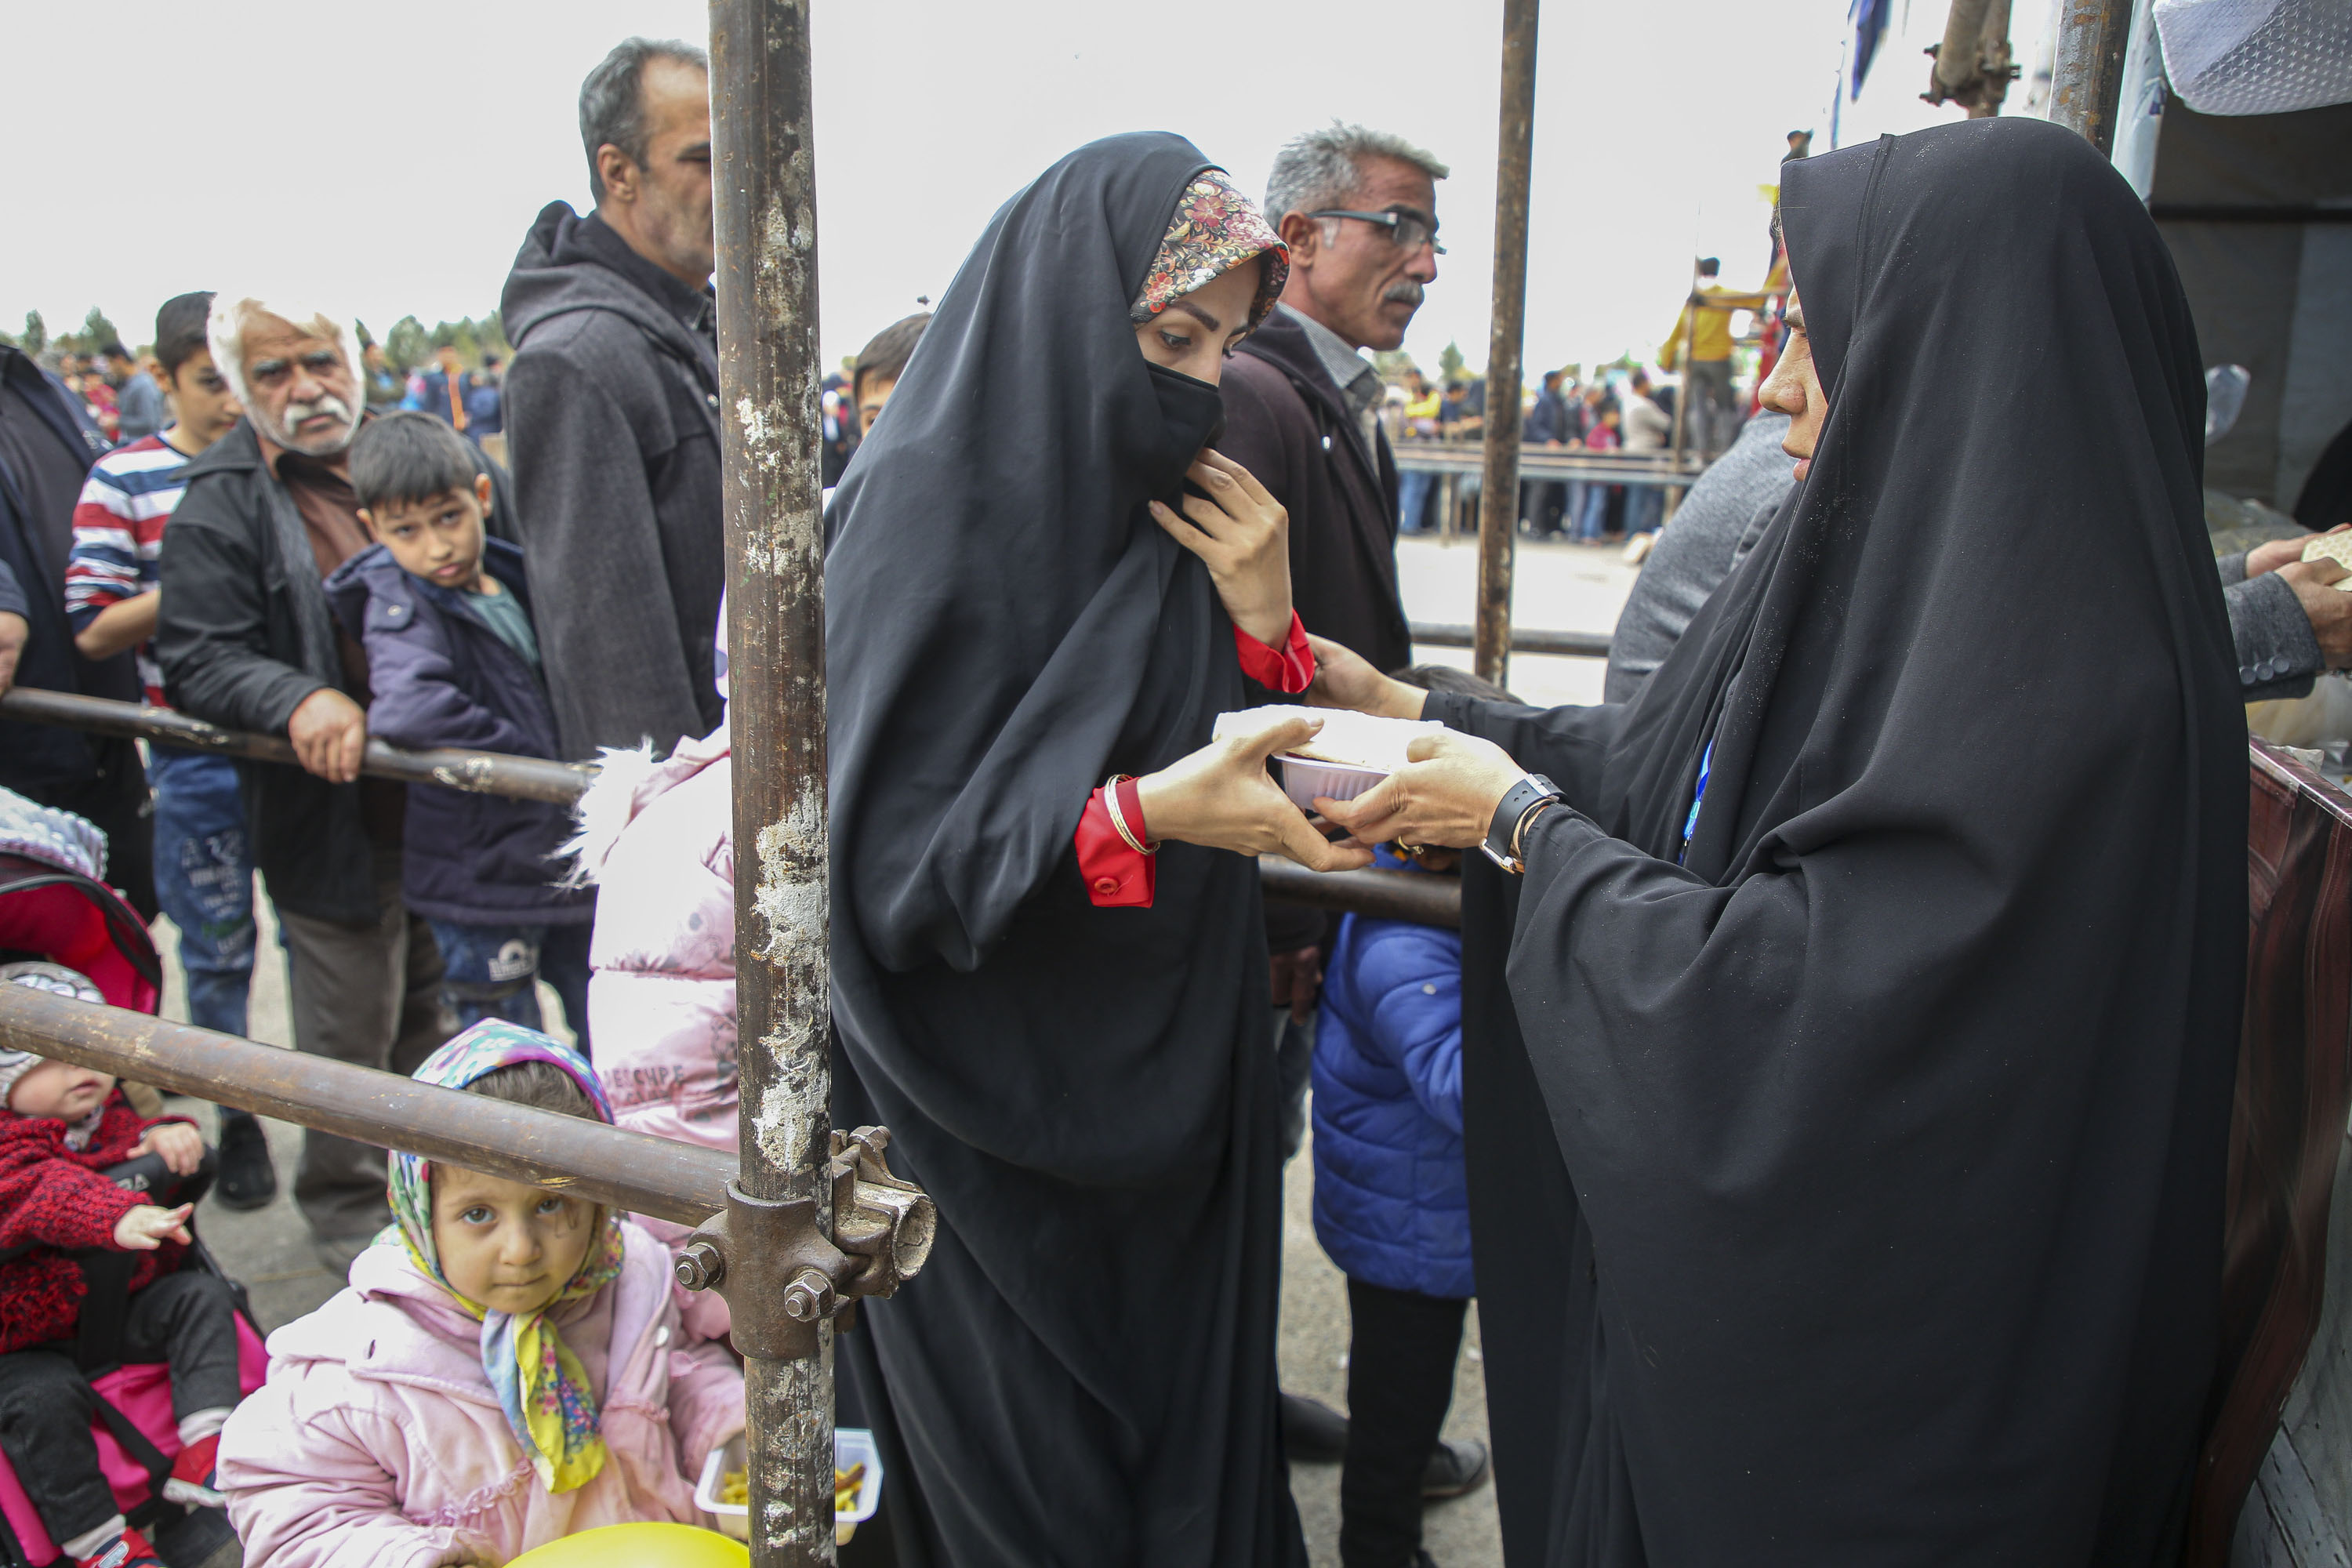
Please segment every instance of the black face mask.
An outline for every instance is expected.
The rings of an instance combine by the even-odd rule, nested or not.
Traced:
[[[1168,429],[1169,446],[1165,450],[1171,465],[1164,483],[1155,483],[1153,489],[1172,507],[1181,493],[1207,498],[1204,491],[1182,476],[1202,447],[1213,447],[1224,432],[1225,419],[1221,394],[1216,386],[1149,361],[1146,365]]]

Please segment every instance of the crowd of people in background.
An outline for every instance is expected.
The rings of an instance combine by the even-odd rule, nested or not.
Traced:
[[[2126,1543],[2157,1530],[2194,1425],[2210,1090],[2225,1094],[2244,914],[2242,817],[2184,827],[2178,778],[2221,800],[2233,774],[2239,689],[2220,663],[2223,634],[2180,448],[2193,390],[2164,357],[2146,411],[2119,364],[2186,319],[2146,260],[2159,242],[2126,189],[2071,133],[2016,126],[1822,159],[1793,218],[1828,359],[1853,349],[1866,394],[1919,422],[1864,434],[1833,418],[1780,252],[1753,295],[1721,288],[1711,260],[1652,363],[1547,371],[1514,411],[1393,357],[1437,270],[1445,164],[1428,149],[1336,121],[1277,150],[1261,205],[1202,148],[1167,132],[1090,142],[1001,208],[936,309],[887,325],[823,388],[835,1121],[886,1125],[940,1226],[920,1283],[835,1342],[843,1424],[870,1427],[887,1459],[884,1512],[845,1562],[1277,1566],[1304,1560],[1289,1463],[1340,1464],[1347,1568],[1430,1568],[1420,1509],[1500,1473],[1513,1562],[1600,1568],[1963,1531],[1938,1511],[1952,1495],[2000,1501],[1976,1531],[1988,1556],[2058,1538]],[[709,69],[702,49],[627,40],[579,95],[587,205],[551,201],[525,233],[500,298],[510,351],[400,365],[321,302],[231,289],[170,300],[152,348],[40,362],[0,344],[0,683],[166,705],[292,749],[257,763],[0,721],[0,787],[96,829],[123,897],[176,926],[198,1024],[242,1034],[256,957],[256,879],[275,910],[299,1050],[441,1087],[731,1151],[737,1142],[730,683],[726,620]],[[194,1253],[187,1210],[100,1189],[104,1157],[153,1154],[177,1171],[203,1154],[185,1116],[135,1114],[106,1077],[0,1052],[16,1186],[0,1215],[47,1268],[71,1248],[158,1254],[121,1280],[142,1347],[171,1369],[178,1451],[160,1496],[225,1510],[258,1563],[499,1563],[557,1536],[632,1519],[693,1521],[700,1468],[744,1429],[726,1303],[669,1287],[677,1230],[317,1131],[304,1136],[290,1197],[319,1260],[350,1288],[270,1337],[268,1382],[239,1381],[228,1291],[169,1284]],[[1606,541],[1657,533],[1663,487],[1632,468],[1676,449],[1718,455],[1629,606],[1610,703],[1541,713],[1458,671],[1412,666],[1396,540],[1428,530],[1437,472],[1418,459],[1496,423],[1538,452],[1626,467],[1530,475],[1513,520],[1538,536]],[[1964,395],[1999,418],[1970,426],[1973,455],[2036,451],[2084,520],[2020,639],[2019,668],[2079,677],[1990,748],[1952,719],[2007,700],[1982,668],[2021,563],[2049,547],[2011,504],[1993,522],[1905,469],[1879,495],[1885,531],[1839,533],[1846,490],[1787,506],[1817,449],[1877,484]],[[2003,383],[2021,353],[1930,372],[1906,340],[1951,294],[1921,271],[1843,317],[1865,207],[1924,225],[1939,267],[1973,243],[1965,208],[2046,174],[2070,199],[2011,213],[2022,246],[2058,255],[2090,231],[2111,249],[2032,312],[1976,313],[1953,341],[2058,344],[2048,379]],[[30,1327],[0,1314],[0,1441],[50,1536],[78,1565],[161,1568],[98,1477],[88,1405],[55,1398],[69,1291]],[[1349,1282],[1347,1414],[1276,1382],[1282,1169],[1306,1144],[1311,1085],[1316,1227]],[[1267,762],[1330,722],[1286,704],[1437,721],[1386,784],[1314,805],[1354,837],[1329,837],[1269,780]],[[576,819],[549,805],[406,784],[362,770],[371,738],[602,764]],[[1261,899],[1259,857],[1461,879],[1460,932]],[[1495,1447],[1443,1436],[1468,1301],[1481,1308]],[[259,1125],[224,1113],[219,1197],[257,1209],[278,1183]],[[2084,1364],[2081,1388],[2011,1392],[1953,1435],[1927,1418],[1980,1392],[1987,1366]],[[2119,467],[2130,495],[2060,460],[2095,413],[2124,406],[2147,436]],[[2070,641],[2067,584],[2104,561],[2153,562]],[[2135,279],[2155,290],[2126,332],[2067,342],[2068,325]],[[2284,555],[2224,563],[2246,599],[2294,609]],[[1732,317],[1761,319],[1763,407],[1741,406]],[[2042,1313],[2047,1259],[2123,1249],[2081,1275],[2066,1313]],[[2138,813],[2106,838],[2062,795],[2085,779]],[[1871,763],[1894,740],[1950,775],[1924,813],[1918,777]],[[2069,834],[2113,858],[2042,879],[2034,847]],[[2112,1004],[2077,982],[2111,959],[2129,983]],[[2105,783],[2126,732],[2145,750],[2127,789]],[[571,1045],[541,1015],[537,985],[559,995]],[[1990,1211],[1950,1172],[1980,1162]]]
[[[1651,364],[1628,357],[1587,374],[1580,364],[1545,370],[1523,396],[1521,439],[1527,451],[1640,455],[1688,451],[1710,461],[1733,446],[1753,404],[1734,384],[1735,350],[1747,345],[1759,349],[1757,381],[1769,372],[1780,334],[1776,310],[1787,293],[1786,270],[1777,253],[1774,270],[1762,289],[1749,294],[1718,287],[1719,258],[1701,258],[1695,268],[1696,285]],[[1397,368],[1383,398],[1381,419],[1401,457],[1400,534],[1442,531],[1440,471],[1419,461],[1414,443],[1482,443],[1486,429],[1485,378],[1459,373],[1436,384],[1409,361]],[[1600,545],[1653,534],[1664,522],[1666,492],[1663,483],[1523,478],[1517,523],[1527,537]],[[1454,495],[1465,504],[1464,527],[1473,527],[1482,489],[1478,474],[1460,475]],[[1677,404],[1684,387],[1695,387],[1695,396],[1678,415]],[[1735,336],[1739,315],[1748,317],[1748,331]]]

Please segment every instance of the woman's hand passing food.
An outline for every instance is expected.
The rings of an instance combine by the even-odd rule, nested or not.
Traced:
[[[1278,648],[1287,640],[1293,610],[1288,560],[1286,511],[1243,466],[1205,447],[1186,475],[1208,495],[1207,500],[1189,493],[1181,497],[1183,516],[1159,501],[1149,503],[1154,518],[1180,544],[1204,561],[1234,625],[1263,644]]]
[[[1350,802],[1317,799],[1318,812],[1350,831],[1350,843],[1365,846],[1391,841],[1467,849],[1483,842],[1503,797],[1528,773],[1500,747],[1482,739],[1449,731],[1415,738],[1408,748],[1409,764]]]
[[[1148,835],[1253,855],[1276,853],[1318,871],[1356,868],[1370,863],[1368,848],[1335,846],[1325,839],[1275,783],[1265,766],[1271,754],[1301,745],[1320,729],[1319,721],[1295,718],[1276,721],[1255,731],[1231,732],[1161,770],[1136,781]]]
[[[1353,650],[1308,632],[1308,641],[1316,660],[1318,673],[1303,696],[1307,705],[1352,710],[1381,717],[1417,720],[1422,717],[1426,690],[1384,676]]]

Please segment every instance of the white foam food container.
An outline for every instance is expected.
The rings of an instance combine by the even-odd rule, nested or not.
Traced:
[[[1349,710],[1287,705],[1268,705],[1219,715],[1213,725],[1213,736],[1220,737],[1238,730],[1257,730],[1278,719],[1301,718],[1320,721],[1321,729],[1301,750],[1311,752],[1310,761],[1370,770],[1382,776],[1405,765],[1410,743],[1423,735],[1443,731],[1445,726],[1433,721],[1408,721],[1372,716]]]
[[[1218,715],[1212,734],[1218,737],[1236,730],[1256,729],[1276,718],[1303,717],[1322,721],[1323,727],[1310,744],[1317,756],[1280,753],[1275,757],[1286,795],[1303,811],[1311,811],[1318,796],[1338,801],[1353,800],[1406,763],[1406,748],[1419,736],[1445,728],[1436,721],[1391,720],[1345,710],[1286,705],[1271,705]]]
[[[1312,812],[1318,796],[1343,802],[1354,799],[1390,775],[1387,770],[1327,762],[1322,760],[1282,754],[1273,759],[1278,765],[1284,792],[1304,812]]]
[[[866,1467],[853,1507],[835,1515],[836,1544],[847,1544],[856,1525],[871,1519],[877,1510],[884,1472],[870,1429],[837,1428],[835,1436],[835,1468],[843,1472],[860,1463]],[[721,1531],[736,1539],[749,1541],[748,1505],[725,1503],[718,1497],[727,1472],[746,1468],[744,1436],[740,1435],[708,1456],[696,1489],[696,1506],[713,1518]]]

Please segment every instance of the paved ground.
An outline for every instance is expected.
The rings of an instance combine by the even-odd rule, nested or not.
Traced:
[[[1302,1152],[1287,1170],[1280,1362],[1284,1387],[1345,1409],[1348,1318],[1343,1279],[1324,1256],[1311,1229],[1311,1157]],[[301,1132],[286,1124],[268,1123],[281,1177],[281,1197],[268,1210],[239,1215],[207,1203],[198,1223],[227,1269],[248,1285],[265,1330],[309,1311],[341,1287],[313,1259],[300,1223],[285,1194]],[[1515,620],[1548,629],[1608,630],[1635,574],[1614,549],[1520,542]],[[1407,539],[1399,549],[1407,613],[1416,620],[1467,623],[1472,617],[1475,562],[1474,544]],[[1442,1568],[1498,1568],[1501,1561],[1492,1489],[1485,1488],[1468,1497],[1433,1508],[1426,1516],[1426,1546]],[[1513,662],[1510,685],[1520,696],[1538,704],[1598,701],[1601,667],[1596,661],[1523,657]],[[1293,1483],[1316,1568],[1337,1568],[1338,1467],[1319,1466],[1297,1469]],[[270,958],[257,969],[249,1030],[256,1040],[289,1047],[284,968],[266,913],[261,951]],[[1475,1312],[1471,1313],[1447,1435],[1485,1437],[1485,1394]],[[157,936],[167,960],[166,1016],[186,1017],[170,924],[160,922]],[[1427,649],[1422,657],[1467,666],[1467,650]],[[541,1002],[551,1019],[562,1016],[552,994],[542,986]]]
[[[1532,629],[1610,632],[1639,569],[1623,563],[1621,546],[1530,542],[1519,540],[1514,573],[1514,624]],[[1433,539],[1409,538],[1399,542],[1401,585],[1410,620],[1469,625],[1475,613],[1476,558],[1475,541],[1443,543]],[[1511,659],[1508,686],[1523,700],[1542,706],[1600,701],[1603,667],[1599,660],[1519,655]],[[1419,649],[1418,658],[1470,668],[1469,649]]]

